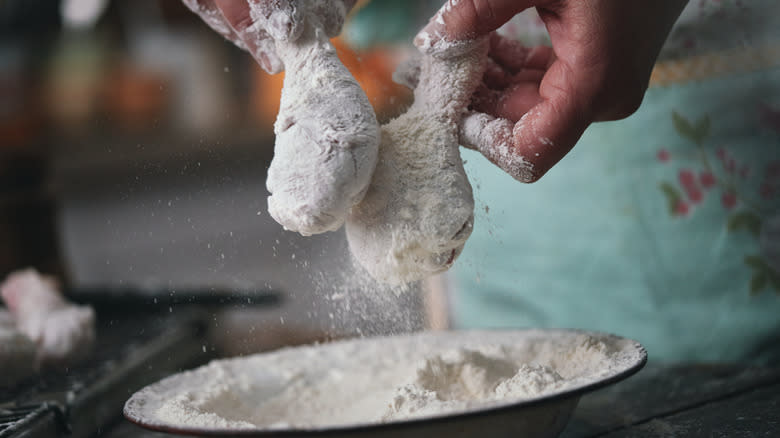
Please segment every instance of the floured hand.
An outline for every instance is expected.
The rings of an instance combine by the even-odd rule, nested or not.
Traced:
[[[479,150],[494,163],[520,181],[531,182],[541,177],[569,151],[592,122],[621,119],[633,113],[641,103],[656,58],[674,22],[686,4],[686,0],[664,0],[657,2],[631,2],[607,0],[488,0],[477,2],[449,0],[414,42],[422,47],[456,43],[491,33],[521,11],[535,6],[550,35],[552,47],[527,48],[497,36],[492,37],[490,52],[491,61],[471,107],[482,114],[473,114],[464,121],[461,139],[465,145]]]
[[[40,275],[32,269],[11,273],[0,286],[0,293],[10,312],[18,331],[29,338],[36,345],[36,366],[70,364],[81,360],[91,348],[95,337],[94,327],[95,317],[93,310],[86,306],[77,306],[67,302],[60,292],[57,284],[52,278]]]

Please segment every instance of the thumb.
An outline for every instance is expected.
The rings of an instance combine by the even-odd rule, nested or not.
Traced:
[[[559,108],[551,101],[540,103],[531,110],[518,122],[514,123],[507,119],[476,112],[469,113],[462,121],[460,127],[460,140],[463,146],[477,150],[489,160],[518,181],[528,183],[535,182],[568,153],[589,124],[569,108]]]
[[[500,27],[518,13],[528,8],[545,2],[539,0],[448,0],[423,29],[415,39],[415,45],[421,48],[435,47],[443,42],[454,42],[474,39],[486,35]]]
[[[512,133],[513,143],[512,153],[525,158],[531,169],[528,182],[536,181],[541,177],[570,151],[590,124],[590,120],[584,111],[568,97],[557,96],[550,99],[542,101],[528,111],[513,127]]]
[[[478,150],[489,160],[521,182],[534,182],[540,178],[572,149],[592,120],[591,112],[588,108],[588,95],[568,84],[577,84],[577,80],[572,79],[548,85],[543,82],[539,99],[516,123],[510,120],[481,113],[472,113],[464,119],[461,125],[460,139],[465,146]],[[557,60],[551,68],[555,70],[563,70],[561,62]]]

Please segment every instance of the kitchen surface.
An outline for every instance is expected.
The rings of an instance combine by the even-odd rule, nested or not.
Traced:
[[[133,336],[133,342],[118,347],[121,338],[136,329],[135,324],[119,317],[109,320],[105,338],[98,341],[99,351],[89,366],[69,373],[67,377],[54,375],[17,392],[15,401],[10,401],[8,392],[0,394],[0,437],[91,436],[120,437],[153,437],[174,436],[141,428],[118,416],[127,396],[143,385],[182,369],[187,369],[216,357],[216,345],[207,338],[209,319],[202,309],[179,309],[172,314],[148,315],[141,319],[146,328],[140,336]],[[587,437],[651,437],[696,436],[735,437],[774,436],[780,425],[778,404],[780,400],[780,370],[729,365],[667,365],[651,364],[629,379],[585,395],[579,401],[561,436],[574,438]],[[316,432],[299,436],[323,436]]]

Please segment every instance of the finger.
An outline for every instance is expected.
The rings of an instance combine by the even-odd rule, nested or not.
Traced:
[[[182,0],[183,4],[193,12],[197,14],[208,26],[221,35],[241,48],[246,50],[247,48],[243,41],[234,31],[216,5],[213,0]]]
[[[253,46],[251,43],[246,44],[250,47],[251,53],[255,59],[264,70],[270,74],[274,74],[282,72],[285,68],[283,62],[276,52],[276,47],[274,41],[270,38],[258,38]]]
[[[495,32],[491,34],[489,56],[497,63],[510,72],[515,73],[528,68],[545,70],[555,61],[555,54],[552,48],[548,46],[541,46],[529,47],[525,46],[519,41],[504,37]]]
[[[568,153],[584,131],[588,123],[581,121],[573,122],[574,116],[557,109],[549,102],[543,102],[532,108],[517,124],[505,118],[496,117],[484,113],[474,112],[463,120],[460,131],[460,141],[465,146],[477,150],[488,159],[515,179],[522,182],[531,183],[539,179],[553,166]],[[564,122],[555,123],[556,117]]]
[[[284,70],[284,65],[275,50],[275,46],[273,41],[263,28],[257,26],[247,3],[242,1],[228,0],[213,0],[214,4],[222,15],[229,26],[242,42],[244,46],[263,69],[269,73],[274,74]]]
[[[512,74],[490,59],[488,59],[485,73],[483,75],[483,84],[488,88],[493,90],[504,91],[512,88],[517,85],[533,85],[533,90],[538,93],[538,86],[545,74],[545,70],[528,68],[522,69],[514,74]]]
[[[490,58],[488,58],[486,64],[486,69],[482,79],[485,86],[490,89],[497,90],[501,90],[506,88],[511,85],[512,74],[509,72]]]
[[[498,90],[485,88],[479,88],[472,98],[472,108],[477,111],[489,114],[512,121],[516,121],[523,117],[527,112],[541,102],[541,98],[539,94],[539,81],[544,72],[532,71],[518,73],[521,75],[527,75],[530,80],[514,83],[507,88]]]
[[[239,36],[244,33],[255,23],[251,16],[249,5],[246,1],[226,0],[212,0],[231,27]]]
[[[593,119],[592,106],[593,99],[592,90],[581,86],[588,83],[587,74],[579,71],[575,72],[558,61],[551,66],[540,85],[539,93],[540,101],[523,115],[513,128],[514,152],[523,157],[533,165],[533,181],[539,178],[568,153]]]
[[[492,102],[488,99],[475,99],[475,107],[490,110],[492,114],[507,116],[498,118],[484,114],[471,120],[464,120],[464,126],[470,132],[464,132],[464,137],[475,144],[486,157],[520,181],[527,182],[536,181],[569,152],[592,120],[592,110],[588,102],[592,102],[592,91],[582,92],[575,87],[582,82],[584,73],[573,73],[561,62],[555,62],[540,85],[538,95],[528,90],[515,90],[516,93],[527,93],[507,98],[504,102],[494,96]],[[526,106],[531,106],[511,128],[511,140],[507,140],[508,126]],[[537,103],[531,105],[535,98]]]
[[[543,0],[475,0],[468,1],[455,0],[448,0],[418,35],[415,39],[415,45],[424,50],[441,49],[455,42],[470,40],[486,35],[500,27],[515,15],[529,7],[548,2]]]
[[[513,135],[514,123],[506,119],[498,118],[480,112],[473,112],[465,116],[460,126],[460,142],[464,146],[478,151],[489,160],[517,180],[523,182],[530,182],[534,180],[534,165],[522,155],[515,151]]]
[[[489,56],[497,63],[510,72],[516,72],[523,68],[526,64],[526,59],[530,49],[518,41],[505,38],[494,31],[490,37],[490,43]]]

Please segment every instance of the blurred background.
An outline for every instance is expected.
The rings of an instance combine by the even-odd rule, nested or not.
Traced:
[[[266,214],[265,172],[273,155],[273,128],[284,74],[270,76],[255,65],[251,57],[217,35],[179,2],[171,0],[104,1],[100,0],[0,0],[0,279],[14,270],[30,266],[62,278],[67,288],[142,290],[152,294],[204,290],[228,293],[279,292],[281,304],[242,313],[234,312],[224,324],[238,328],[252,326],[258,319],[309,338],[328,331],[349,332],[365,330],[364,321],[379,320],[373,330],[412,329],[426,324],[419,295],[392,300],[368,282],[357,287],[346,267],[351,264],[342,231],[308,238],[286,232]],[[406,49],[377,43],[362,49],[336,38],[340,58],[361,83],[382,121],[401,111],[410,99],[409,91],[391,82],[391,73]],[[361,287],[377,297],[371,305],[343,302],[362,294]],[[411,33],[418,23],[409,23]]]

